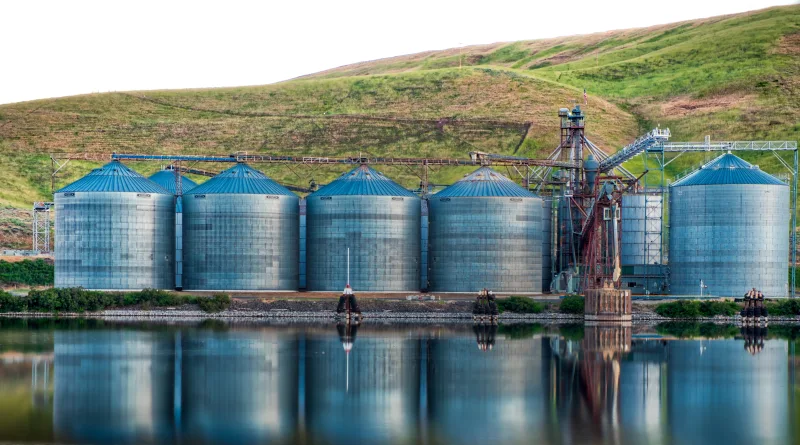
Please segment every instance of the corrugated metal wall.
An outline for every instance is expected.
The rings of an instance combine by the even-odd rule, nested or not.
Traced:
[[[307,200],[307,288],[311,291],[341,291],[346,283],[347,248],[350,248],[350,285],[357,291],[418,291],[420,283],[420,220],[420,205],[419,198],[412,196],[399,197],[395,196],[358,195],[311,196]]]
[[[219,194],[188,194],[183,199],[184,233],[184,288],[194,290],[297,290],[299,278],[299,199],[293,195]]]
[[[428,258],[429,234],[429,207],[428,200],[421,200],[421,240],[420,244],[421,252],[421,266],[420,270],[421,276],[420,285],[420,289],[429,289],[428,276],[429,271]]]
[[[497,292],[541,292],[543,264],[542,247],[542,223],[543,213],[542,200],[537,197],[524,198],[510,197],[439,197],[435,195],[430,199],[429,260],[429,279],[432,291],[447,292],[476,292],[485,287]]]
[[[552,241],[553,235],[552,229],[553,203],[553,199],[544,199],[542,202],[543,209],[542,218],[542,292],[549,292],[552,280],[552,267],[553,257],[552,253],[553,245]]]
[[[672,187],[670,195],[670,289],[673,294],[699,295],[701,279],[707,287],[705,294],[724,296],[741,296],[752,287],[762,290],[768,297],[785,297],[788,291],[787,279],[789,246],[789,188],[782,185],[741,184],[737,185],[697,185]]]
[[[621,246],[620,259],[622,265],[660,264],[661,260],[662,197],[657,195],[631,194],[623,196],[621,210]]]
[[[105,192],[78,192],[57,192],[54,198],[56,211],[55,226],[56,235],[55,252],[55,287],[81,287],[89,289],[173,289],[175,276],[175,203],[173,195],[154,193]]]
[[[149,179],[174,195],[175,195],[175,207],[176,211],[175,220],[175,252],[174,256],[175,260],[175,288],[180,290],[183,286],[183,228],[182,205],[182,196],[177,196],[177,178],[174,170],[169,167],[150,176]],[[197,186],[195,182],[185,176],[181,176],[181,188],[183,194]]]
[[[299,203],[299,225],[300,223],[299,232],[299,289],[307,289],[307,199],[301,199]]]

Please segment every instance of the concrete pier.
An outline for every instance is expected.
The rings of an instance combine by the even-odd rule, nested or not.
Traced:
[[[602,288],[589,289],[586,291],[584,317],[587,322],[632,322],[632,312],[631,295],[630,290],[615,289],[611,283],[605,282]]]

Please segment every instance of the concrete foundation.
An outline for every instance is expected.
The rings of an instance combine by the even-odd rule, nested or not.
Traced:
[[[631,294],[630,290],[616,289],[610,283],[606,283],[602,288],[590,289],[586,290],[584,318],[588,322],[631,322],[632,318],[632,313]]]

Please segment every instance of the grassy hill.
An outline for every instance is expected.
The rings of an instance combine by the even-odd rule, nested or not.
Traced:
[[[50,152],[109,152],[223,154],[241,151],[283,154],[465,157],[472,150],[542,157],[558,143],[557,109],[581,99],[583,88],[589,93],[587,134],[594,142],[612,152],[655,125],[671,127],[674,140],[729,139],[800,139],[800,5],[645,28],[541,40],[494,44],[410,55],[346,66],[281,83],[254,87],[96,94],[0,105],[0,206],[27,208],[32,201],[49,197]],[[311,178],[324,184],[344,169],[329,167],[258,167],[287,184],[306,185]],[[8,230],[20,228],[17,211],[12,218],[0,216],[0,246],[21,245],[25,236],[9,237]],[[418,184],[417,172],[405,167],[384,167],[384,172],[411,188]],[[71,162],[58,179],[60,187],[97,165],[86,162]],[[469,169],[441,169],[432,173],[432,182],[450,183]],[[703,160],[703,155],[685,156],[669,166],[674,176]],[[781,172],[777,158],[771,156],[744,156],[768,171]],[[161,167],[154,163],[132,165],[146,175]],[[644,169],[641,159],[634,159],[628,167],[638,171]],[[205,164],[199,168],[220,169],[225,166]]]

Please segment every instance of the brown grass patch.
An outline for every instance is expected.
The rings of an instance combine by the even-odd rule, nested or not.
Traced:
[[[800,56],[800,32],[785,35],[778,41],[778,45],[774,48],[773,52],[776,54],[792,56]]]
[[[694,98],[687,96],[679,96],[659,105],[661,115],[673,117],[680,116],[688,116],[716,112],[732,108],[740,108],[752,104],[756,99],[756,95],[732,94],[727,95],[698,98]]]

